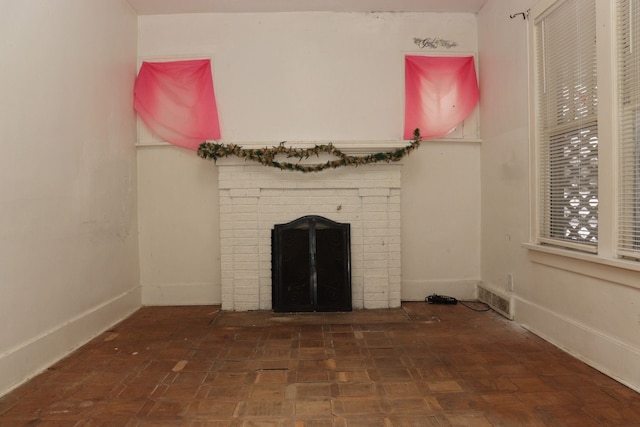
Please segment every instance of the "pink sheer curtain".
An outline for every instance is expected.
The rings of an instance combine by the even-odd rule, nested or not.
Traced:
[[[135,83],[134,92],[134,109],[151,131],[167,142],[196,151],[198,146],[206,140],[220,139],[220,131],[212,77],[210,59],[166,62],[143,62]]]
[[[445,136],[471,114],[478,102],[479,94],[473,56],[465,57],[405,56],[405,113],[404,140],[413,139],[413,132],[418,127],[423,138],[436,138]]]

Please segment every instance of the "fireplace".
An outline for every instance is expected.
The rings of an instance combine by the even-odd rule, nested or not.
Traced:
[[[272,300],[273,310],[277,312],[344,311],[351,311],[350,224],[339,223],[320,216],[305,216],[288,223],[275,225],[272,231]]]
[[[400,254],[400,199],[401,165],[397,163],[384,163],[341,168],[315,173],[283,171],[235,158],[224,158],[217,161],[220,214],[221,276],[221,302],[223,311],[273,310],[272,246],[271,233],[276,224],[285,224],[305,216],[316,215],[337,223],[350,224],[351,304],[353,309],[388,308],[400,306],[401,259]],[[377,145],[370,147],[370,152],[389,151],[398,147]],[[365,148],[358,144],[358,153],[353,150],[348,154],[366,154]],[[404,146],[402,141],[396,145]]]

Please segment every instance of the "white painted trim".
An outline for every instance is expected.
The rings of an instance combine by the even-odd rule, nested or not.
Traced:
[[[219,305],[221,302],[221,285],[209,283],[175,283],[171,284],[143,284],[142,289],[142,305],[147,306],[191,305]]]
[[[621,383],[635,390],[640,392],[640,370],[636,368],[640,365],[640,349],[634,348],[623,342],[579,322],[529,301],[516,297],[514,301],[516,317],[516,321],[528,330],[594,368]]]
[[[354,141],[287,141],[276,142],[272,141],[260,142],[240,142],[216,140],[211,142],[221,144],[235,144],[247,149],[258,149],[266,147],[273,147],[278,145],[282,142],[287,146],[299,148],[312,148],[316,145],[324,145],[331,143],[346,154],[371,153],[390,151],[408,146],[411,140],[386,140],[372,141],[368,140]],[[481,139],[473,138],[475,139],[435,138],[435,139],[423,139],[420,144],[425,144],[437,142],[456,143],[482,143]],[[136,147],[175,146],[166,141],[148,141],[135,143]]]
[[[140,287],[136,287],[101,304],[90,309],[55,327],[0,354],[0,396],[7,393],[40,373],[50,366],[136,311],[141,305]]]
[[[529,250],[528,255],[530,261],[551,267],[603,280],[620,284],[634,288],[640,288],[640,282],[637,275],[640,271],[640,263],[633,261],[606,258],[595,254],[591,254],[554,247],[532,244],[523,244],[523,247]]]

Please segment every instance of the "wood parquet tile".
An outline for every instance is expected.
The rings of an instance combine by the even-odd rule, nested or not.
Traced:
[[[145,307],[23,385],[0,398],[0,426],[84,426],[287,427],[387,427],[470,426],[483,427],[640,426],[640,395],[579,361],[493,312],[474,312],[462,306],[439,306],[422,303],[404,303],[401,309],[356,311],[349,313],[277,314],[265,311],[240,313],[220,312],[218,307]]]

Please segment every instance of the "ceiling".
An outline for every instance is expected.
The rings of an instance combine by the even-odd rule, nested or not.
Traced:
[[[186,13],[248,13],[317,11],[340,12],[458,12],[477,13],[487,0],[127,0],[139,15],[173,14]]]

